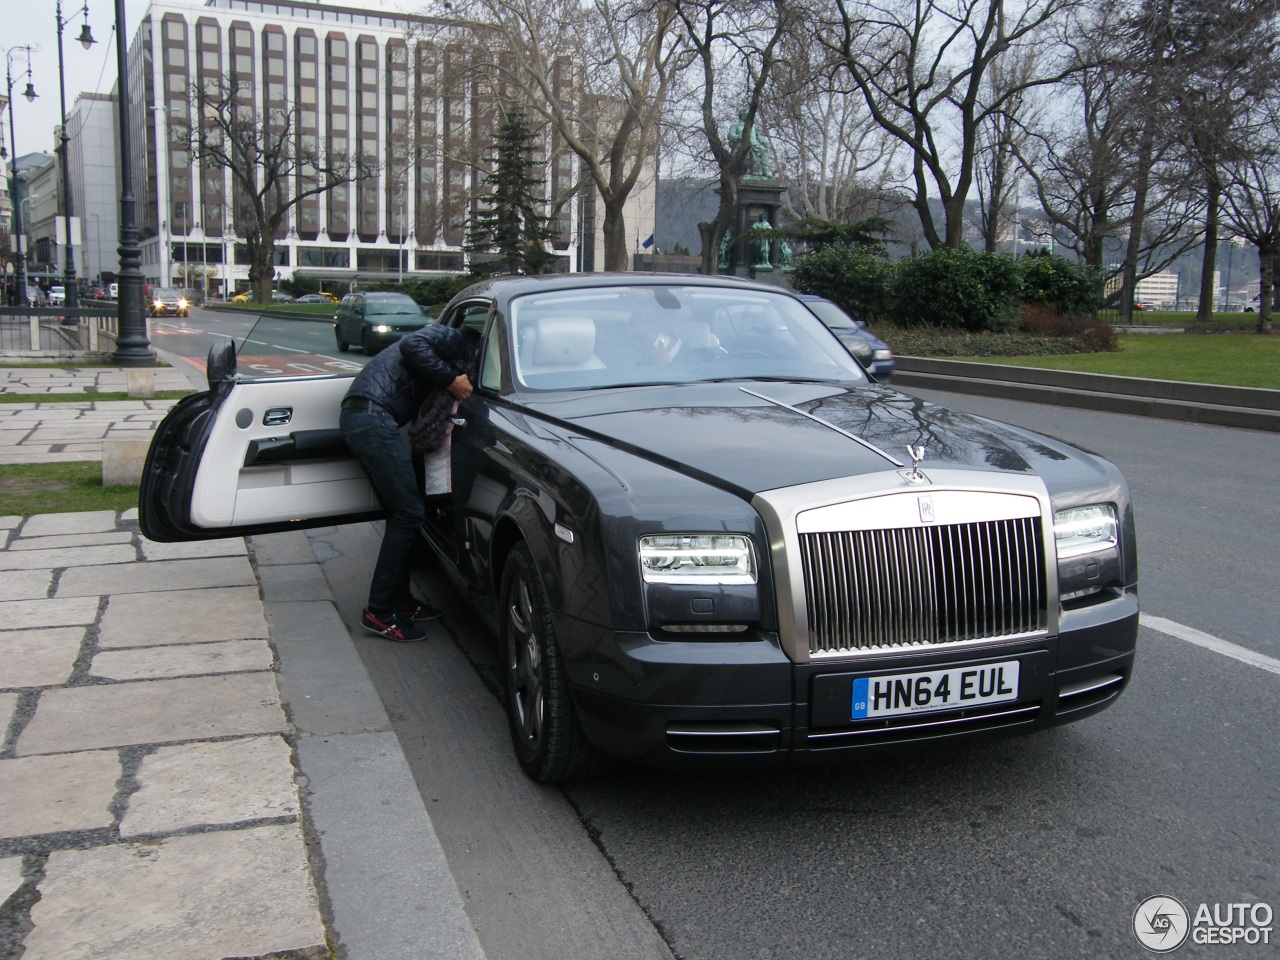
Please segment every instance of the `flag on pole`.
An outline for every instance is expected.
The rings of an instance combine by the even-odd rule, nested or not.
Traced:
[[[647,250],[652,247],[655,241],[654,235],[650,234],[648,238],[643,242],[642,247]]]

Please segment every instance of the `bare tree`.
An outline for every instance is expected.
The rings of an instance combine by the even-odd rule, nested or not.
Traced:
[[[1197,242],[1194,221],[1197,211],[1184,166],[1175,148],[1178,139],[1159,104],[1152,104],[1144,71],[1133,69],[1131,28],[1126,34],[1128,9],[1101,2],[1084,17],[1065,41],[1077,66],[1055,89],[1056,109],[1045,113],[1044,120],[1016,150],[1024,173],[1031,179],[1039,205],[1071,251],[1109,278],[1120,275],[1119,308],[1124,319],[1129,319],[1137,280],[1161,270]]]
[[[1036,49],[1025,45],[993,64],[984,82],[984,101],[1003,105],[986,113],[977,134],[975,164],[975,184],[979,198],[980,226],[984,250],[989,253],[996,252],[1001,235],[1011,217],[1017,215],[1020,173],[1018,155],[1031,138],[1028,127],[1036,122],[1033,87],[1030,83],[1036,69]],[[1016,236],[1013,252],[1018,253]],[[1014,91],[1006,97],[1005,90]]]
[[[962,243],[965,206],[976,175],[980,129],[994,116],[1013,113],[1012,103],[1030,88],[1056,83],[1077,67],[1058,56],[1050,45],[1051,34],[1082,0],[1028,0],[1011,12],[1004,0],[874,0],[868,3],[836,0],[835,48],[854,93],[860,94],[875,120],[912,153],[913,202],[930,246],[958,247]],[[995,92],[987,98],[982,94],[988,77],[999,62],[1028,46],[1036,48],[1037,70]],[[940,231],[929,201],[934,194],[943,207],[944,223]]]
[[[705,138],[705,157],[717,174],[719,203],[713,221],[700,223],[702,273],[717,273],[721,241],[737,216],[740,179],[752,171],[753,150],[760,139],[757,128],[765,95],[779,59],[782,42],[798,25],[802,12],[799,6],[786,0],[669,0],[683,29],[683,37],[695,56],[692,73],[698,135]]]
[[[1237,162],[1232,152],[1250,151],[1256,144],[1242,144],[1236,134],[1249,107],[1274,89],[1276,82],[1277,4],[1270,0],[1175,0],[1168,8],[1169,23],[1163,31],[1168,43],[1156,79],[1160,101],[1168,103],[1174,122],[1184,134],[1180,139],[1189,167],[1202,192],[1204,216],[1202,266],[1197,321],[1211,322],[1220,208],[1224,190],[1222,164]]]
[[[809,29],[784,36],[770,95],[761,103],[761,119],[769,132],[778,178],[788,186],[784,206],[791,218],[842,224],[883,216],[889,208],[885,195],[902,180],[903,173],[896,161],[901,144],[886,135],[859,100],[842,92],[834,81],[825,51]]]
[[[1276,268],[1280,263],[1280,146],[1275,139],[1275,131],[1280,123],[1280,96],[1274,93],[1268,100],[1252,104],[1237,128],[1239,140],[1253,144],[1253,149],[1236,151],[1219,168],[1222,176],[1224,222],[1239,236],[1244,238],[1258,250],[1260,294],[1256,331],[1261,334],[1271,333]]]
[[[267,108],[255,103],[253,83],[220,76],[195,87],[193,94],[198,122],[190,126],[184,118],[170,118],[173,142],[189,149],[205,166],[228,171],[232,182],[232,208],[237,231],[244,240],[249,260],[249,278],[255,303],[269,302],[273,283],[275,243],[286,232],[291,210],[302,201],[338,185],[376,175],[375,169],[363,169],[352,157],[327,157],[315,137],[295,136],[295,113],[289,108]]]
[[[596,0],[588,5],[572,0],[465,0],[452,6],[453,14],[471,18],[480,40],[472,66],[476,76],[487,76],[495,85],[520,93],[520,99],[550,124],[558,140],[578,158],[599,195],[604,210],[603,229],[605,270],[627,270],[628,250],[624,206],[655,152],[660,116],[679,62],[679,40],[671,4],[662,0]]]

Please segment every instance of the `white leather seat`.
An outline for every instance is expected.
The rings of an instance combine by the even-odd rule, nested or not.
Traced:
[[[605,364],[594,353],[596,334],[595,322],[591,319],[582,317],[543,317],[537,319],[535,326],[527,333],[521,345],[522,366],[524,374],[539,374],[604,368]]]

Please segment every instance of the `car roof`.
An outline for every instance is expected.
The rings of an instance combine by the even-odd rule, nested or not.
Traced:
[[[579,273],[520,276],[505,276],[489,278],[463,289],[452,299],[451,303],[477,298],[485,298],[505,301],[531,292],[599,288],[621,285],[630,286],[680,285],[685,286],[720,287],[767,292],[794,297],[794,292],[781,286],[725,275],[702,275],[698,274],[631,272],[593,273]]]
[[[399,292],[373,291],[369,292],[361,292],[357,294],[364,297],[368,300],[414,300],[409,295]]]

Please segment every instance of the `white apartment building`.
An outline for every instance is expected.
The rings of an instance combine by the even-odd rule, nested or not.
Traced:
[[[230,174],[193,156],[173,137],[191,122],[190,90],[215,77],[252,82],[258,112],[287,109],[296,120],[296,136],[313,139],[331,156],[355,157],[378,176],[306,198],[293,208],[286,234],[276,240],[276,279],[310,275],[336,290],[343,282],[425,277],[464,270],[465,224],[482,186],[483,172],[473,158],[491,154],[494,110],[477,85],[466,76],[468,32],[449,22],[297,0],[153,0],[129,49],[130,121],[135,131],[133,165],[145,278],[150,282],[197,287],[191,278],[202,275],[213,294],[245,288],[248,282],[248,258],[235,224]],[[577,195],[561,205],[554,222],[563,269],[592,270],[603,261],[602,225],[591,196]],[[545,148],[553,159],[544,168],[548,197],[568,197],[578,179],[575,160],[550,134]],[[652,209],[652,178],[635,192],[630,210]],[[415,144],[403,163],[405,141]]]
[[[76,269],[78,280],[86,285],[102,282],[103,274],[110,276],[118,272],[118,218],[120,190],[117,170],[117,126],[114,97],[104,94],[81,93],[75,100],[67,118],[70,190],[72,195],[73,227],[76,244]]]

